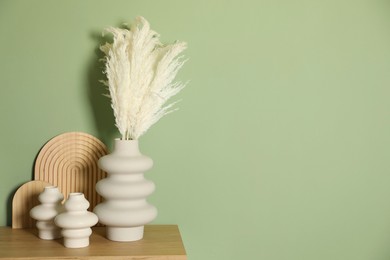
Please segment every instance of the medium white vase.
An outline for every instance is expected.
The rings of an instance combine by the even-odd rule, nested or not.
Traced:
[[[95,225],[98,221],[98,217],[94,213],[87,211],[90,204],[85,198],[84,193],[70,193],[68,199],[64,205],[66,212],[59,214],[54,220],[56,225],[62,228],[62,233],[64,240],[64,246],[68,248],[78,248],[87,247],[89,244],[89,238],[92,233],[92,229],[90,227]]]
[[[57,227],[54,222],[54,218],[59,214],[64,211],[64,209],[61,203],[64,198],[63,194],[59,190],[57,186],[46,186],[43,191],[38,197],[38,199],[41,204],[36,206],[30,210],[30,215],[33,219],[37,220],[36,225],[38,229],[38,234],[39,238],[43,239],[48,240],[56,239],[61,237],[60,228]]]
[[[147,196],[153,193],[155,187],[154,182],[144,179],[144,172],[150,169],[153,165],[152,159],[140,153],[137,140],[124,140],[116,139],[114,145],[114,152],[99,159],[99,167],[108,174],[107,178],[100,180],[96,186],[96,191],[106,200],[94,207],[94,212],[98,215],[100,223],[106,225],[106,235],[108,239],[115,241],[135,241],[143,238],[144,229],[144,225],[154,220],[157,215],[157,209],[146,201]]]

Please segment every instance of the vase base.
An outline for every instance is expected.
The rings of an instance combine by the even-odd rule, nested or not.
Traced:
[[[89,246],[89,237],[85,237],[87,238],[75,238],[77,239],[71,238],[64,238],[64,246],[68,248],[81,248]]]
[[[38,237],[44,240],[52,240],[57,239],[62,237],[62,236],[59,229],[53,229],[51,230],[39,230]]]
[[[106,227],[106,235],[109,240],[121,242],[126,242],[135,241],[139,240],[143,238],[144,229],[144,225],[139,227]]]

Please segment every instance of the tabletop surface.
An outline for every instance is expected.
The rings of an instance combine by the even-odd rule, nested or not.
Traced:
[[[111,241],[105,238],[105,227],[93,227],[93,232],[90,238],[90,246],[83,248],[71,249],[63,247],[62,239],[52,240],[44,240],[37,238],[37,229],[13,229],[9,227],[0,227],[0,259],[103,259],[107,260],[114,259],[173,260],[183,260],[187,259],[185,250],[182,241],[179,230],[177,225],[146,225],[143,239],[138,241],[130,242],[117,242]]]

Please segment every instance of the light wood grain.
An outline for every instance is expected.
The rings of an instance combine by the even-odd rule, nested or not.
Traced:
[[[36,235],[36,229],[13,229],[6,227],[0,227],[0,259],[83,259],[95,259],[114,260],[118,259],[141,260],[183,260],[187,259],[185,250],[183,245],[178,227],[175,225],[147,225],[145,228],[145,234],[143,239],[135,242],[115,242],[108,240],[104,237],[104,227],[94,227],[92,235],[90,239],[90,246],[85,248],[73,249],[65,248],[62,244],[62,240],[41,240]]]
[[[99,169],[97,163],[99,158],[107,154],[107,148],[100,140],[93,136],[82,132],[68,132],[55,137],[45,144],[38,154],[35,165],[34,179],[45,181],[57,186],[66,199],[71,192],[82,192],[90,203],[89,210],[92,210],[98,203],[102,202],[102,197],[96,193],[95,188],[96,183],[101,179],[106,177],[106,173]]]
[[[44,187],[52,185],[50,183],[42,181],[31,181],[22,185],[16,192],[13,198],[12,205],[12,228],[31,228],[35,226],[35,221],[30,217],[29,212],[33,207],[39,204],[38,196],[44,189]]]

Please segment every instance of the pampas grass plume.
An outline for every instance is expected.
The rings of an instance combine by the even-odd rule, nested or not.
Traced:
[[[113,42],[105,44],[99,48],[105,53],[105,68],[104,72],[107,78],[103,83],[108,87],[111,104],[114,113],[116,126],[121,134],[123,140],[136,140],[142,135],[154,124],[165,115],[173,111],[173,107],[174,103],[166,105],[166,102],[184,88],[185,84],[178,82],[174,82],[176,75],[185,62],[180,54],[186,49],[187,45],[185,42],[177,42],[165,45],[160,42],[158,34],[150,28],[148,21],[142,17],[137,17],[130,29],[115,28],[111,27],[104,30],[113,35]]]

